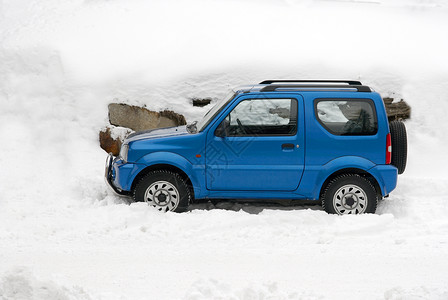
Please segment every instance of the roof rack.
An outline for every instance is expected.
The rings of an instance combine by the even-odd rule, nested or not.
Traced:
[[[358,92],[371,92],[371,90],[368,86],[358,85],[334,85],[336,84],[328,85],[318,85],[312,84],[314,85],[298,84],[300,85],[294,84],[271,84],[262,88],[259,92],[267,92],[276,91],[277,89],[288,90],[317,91],[315,90],[324,91],[351,91],[355,90]]]
[[[350,85],[361,85],[363,84],[359,81],[345,80],[265,80],[263,81],[258,84],[263,84],[282,83],[346,83]]]
[[[356,90],[358,92],[371,92],[372,90],[367,86],[362,85],[361,81],[341,80],[265,80],[259,83],[267,85],[261,88],[260,92],[267,92],[279,90],[288,90],[317,91],[315,90],[324,91],[352,91]]]

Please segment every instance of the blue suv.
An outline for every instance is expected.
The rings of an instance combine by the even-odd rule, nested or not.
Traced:
[[[319,201],[328,213],[347,214],[374,213],[379,199],[387,196],[396,187],[398,174],[404,173],[407,153],[406,129],[401,121],[388,122],[385,107],[380,95],[358,81],[300,80],[267,80],[258,84],[238,88],[208,111],[202,120],[188,125],[133,133],[125,139],[118,157],[108,156],[105,175],[107,182],[119,194],[132,196],[135,201],[143,201],[163,212],[169,211],[182,212],[196,199],[312,200]]]

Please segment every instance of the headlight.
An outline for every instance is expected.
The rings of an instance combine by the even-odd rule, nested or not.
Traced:
[[[128,154],[129,146],[128,144],[123,144],[121,147],[119,155],[124,162],[127,163]]]

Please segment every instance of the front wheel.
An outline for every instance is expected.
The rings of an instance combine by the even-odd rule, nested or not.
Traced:
[[[177,174],[169,171],[157,170],[149,173],[138,182],[134,191],[134,201],[145,201],[151,206],[162,212],[174,211],[175,212],[182,212],[187,210],[191,197],[190,191],[184,179]]]
[[[351,214],[374,213],[376,209],[378,197],[377,197],[375,189],[369,180],[357,174],[343,174],[331,180],[327,186],[321,197],[323,209],[327,212],[333,214]]]

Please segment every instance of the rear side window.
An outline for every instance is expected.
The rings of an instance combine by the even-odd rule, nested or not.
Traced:
[[[373,101],[369,99],[318,99],[315,103],[315,107],[316,117],[323,127],[331,133],[337,135],[373,135],[377,133],[377,121],[376,112]]]

